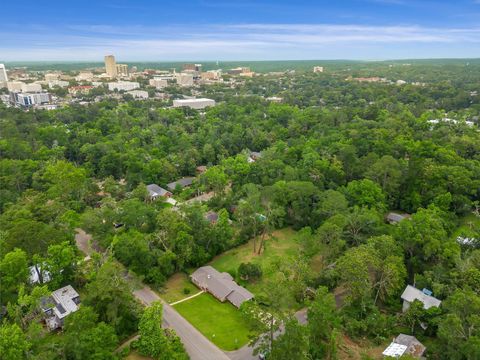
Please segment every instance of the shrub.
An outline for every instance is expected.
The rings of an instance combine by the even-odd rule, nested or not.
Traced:
[[[238,274],[240,278],[241,279],[247,281],[254,281],[259,279],[262,275],[262,270],[260,266],[260,265],[252,263],[241,263],[238,269]]]

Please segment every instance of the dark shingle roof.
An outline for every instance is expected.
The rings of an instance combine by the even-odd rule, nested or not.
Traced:
[[[147,190],[149,194],[151,197],[158,196],[164,196],[168,194],[168,191],[155,184],[151,184],[147,185]]]
[[[173,182],[167,184],[168,189],[172,190],[172,191],[176,189],[178,183],[182,188],[192,185],[193,181],[196,178],[192,177],[185,177]]]
[[[229,300],[232,304],[238,307],[244,302],[251,299],[255,296],[244,288],[238,285],[233,279],[231,275],[225,272],[221,273],[219,272],[211,266],[205,266],[198,269],[191,275],[192,281],[202,288],[203,288],[222,301],[225,299]]]

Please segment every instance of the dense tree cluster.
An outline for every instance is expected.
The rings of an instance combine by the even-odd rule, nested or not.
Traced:
[[[152,334],[160,307],[151,308],[143,317],[125,279],[125,271],[109,254],[148,283],[161,286],[172,273],[203,265],[224,251],[255,237],[254,252],[260,254],[267,249],[272,230],[288,226],[298,231],[297,238],[301,256],[292,263],[276,263],[269,269],[258,269],[244,263],[238,274],[247,281],[271,270],[279,274],[278,285],[286,281],[290,294],[283,294],[274,283],[258,301],[268,306],[273,318],[285,316],[284,307],[308,304],[311,298],[308,327],[300,327],[287,316],[284,321],[287,335],[264,342],[274,358],[335,358],[337,335],[341,330],[351,336],[385,340],[403,326],[429,342],[429,353],[440,359],[474,359],[480,356],[478,308],[480,287],[479,210],[480,169],[479,96],[474,93],[480,84],[479,65],[407,66],[372,65],[347,67],[339,63],[330,74],[299,73],[280,76],[266,75],[243,81],[231,87],[219,85],[201,89],[221,103],[203,113],[192,110],[166,108],[156,101],[105,101],[85,106],[72,105],[55,111],[23,111],[0,106],[2,136],[0,140],[0,260],[2,317],[0,351],[10,359],[111,358],[118,341],[140,329],[143,339],[138,344],[139,351],[159,359],[156,344],[184,359],[184,352],[173,333]],[[67,321],[63,336],[48,337],[37,324],[39,299],[53,289],[71,283],[85,293],[82,309]],[[162,201],[150,202],[144,185],[154,183],[162,186],[183,176],[194,176],[198,165],[206,165],[209,170],[197,177],[191,189],[174,191],[174,196],[182,201],[198,193],[211,192],[213,197],[206,205],[183,204],[174,209]],[[427,312],[413,305],[407,313],[399,316],[399,295],[406,284],[415,282],[417,287],[431,289],[444,303],[438,311]],[[73,240],[76,226],[91,233],[105,256],[94,255],[89,263],[82,262]],[[44,267],[52,276],[51,282],[28,283],[28,266]],[[362,83],[354,78],[375,75],[422,84]],[[385,215],[390,209],[410,213],[411,217],[395,226],[385,223]],[[318,273],[309,272],[305,264],[321,251],[325,267]],[[284,103],[268,102],[265,96],[280,95]],[[206,219],[207,210],[218,212],[217,222]],[[459,225],[472,216],[474,220],[458,234]],[[337,293],[339,311],[326,289]],[[250,151],[262,152],[254,161],[249,160]],[[266,332],[271,334],[276,323],[272,320]],[[457,242],[458,235],[470,241]]]

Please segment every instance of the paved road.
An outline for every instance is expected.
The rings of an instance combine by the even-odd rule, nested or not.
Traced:
[[[192,360],[229,360],[229,357],[205,337],[169,305],[162,300],[159,296],[148,287],[144,287],[144,288],[134,291],[134,296],[147,306],[156,301],[161,301],[163,304],[163,326],[174,329],[176,333],[180,338],[187,352]]]
[[[90,234],[88,234],[83,230],[79,228],[76,228],[75,241],[77,246],[81,251],[87,255],[91,255],[92,251],[92,249],[90,245],[90,241],[92,237]]]

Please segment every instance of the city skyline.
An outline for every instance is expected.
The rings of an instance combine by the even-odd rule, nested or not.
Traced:
[[[443,1],[381,0],[350,0],[331,5],[326,1],[297,1],[294,5],[285,0],[252,2],[212,1],[156,2],[141,0],[134,3],[127,1],[106,1],[98,3],[66,3],[52,0],[47,8],[30,0],[16,4],[7,3],[2,7],[7,15],[0,25],[0,62],[35,60],[42,61],[98,61],[111,52],[124,61],[183,61],[196,59],[208,61],[253,60],[338,59],[373,60],[408,58],[443,58],[480,57],[480,0],[463,0],[453,3]]]

